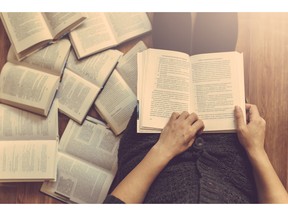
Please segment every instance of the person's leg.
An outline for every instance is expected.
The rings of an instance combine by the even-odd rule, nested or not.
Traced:
[[[205,53],[222,52],[231,51],[235,51],[237,41],[238,33],[238,18],[237,13],[223,13],[217,12],[215,13],[197,13],[193,33],[193,38],[191,50],[191,55]]]
[[[234,51],[237,43],[238,25],[238,20],[237,13],[223,13],[217,12],[219,13],[154,13],[153,18],[153,27],[152,32],[153,48],[172,50],[184,52],[190,55],[215,52]]]
[[[144,157],[153,145],[157,142],[159,138],[159,134],[143,134],[137,133],[137,108],[135,107],[134,111],[131,117],[127,127],[123,133],[119,144],[118,155],[118,170],[114,181],[110,190],[111,192],[122,180]]]

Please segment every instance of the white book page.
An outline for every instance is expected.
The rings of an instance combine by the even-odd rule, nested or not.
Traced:
[[[2,13],[2,18],[5,22],[5,26],[8,30],[10,39],[12,40],[16,50],[18,54],[23,51],[36,44],[45,40],[52,39],[52,36],[41,13],[29,12],[9,12],[7,13]]]
[[[243,54],[235,52],[228,52],[226,53],[220,53],[196,55],[191,57],[192,77],[192,81],[193,107],[195,107],[193,111],[196,112],[203,121],[205,125],[204,131],[209,131],[209,132],[221,130],[227,131],[234,130],[236,127],[234,119],[234,111],[235,105],[239,106],[245,111],[244,75],[243,70]]]
[[[76,52],[78,58],[86,57],[87,56],[113,46],[117,44],[114,38],[113,34],[104,14],[104,13],[95,12],[85,13],[87,17],[84,23],[70,33],[70,38],[73,46]]]
[[[137,72],[141,74],[143,84],[139,83],[142,88],[140,98],[140,118],[141,126],[157,129],[162,129],[165,125],[173,112],[181,112],[190,110],[190,96],[191,88],[190,81],[191,77],[190,62],[188,55],[182,53],[171,51],[149,49],[137,55],[140,55],[139,59],[144,58],[145,65]]]
[[[39,115],[9,106],[0,103],[0,140],[56,140],[58,137],[58,109],[54,104],[47,118]]]
[[[34,108],[44,110],[42,114],[47,115],[58,86],[59,82],[59,77],[43,72],[29,68],[17,65],[7,62],[4,66],[1,72],[0,79],[0,101],[25,109]]]
[[[60,141],[59,150],[94,164],[113,173],[116,173],[117,165],[117,157],[119,141],[119,137],[117,137],[113,134],[111,130],[107,129],[103,124],[99,124],[86,120],[80,125],[74,121],[70,120],[68,124]]]
[[[90,56],[80,60],[78,60],[74,52],[71,50],[67,63],[66,68],[77,74],[84,79],[94,84],[100,88],[102,87],[113,70],[118,61],[118,60],[122,55],[121,51],[109,49],[111,50],[104,51],[100,53]]]
[[[82,13],[78,12],[45,12],[47,13],[42,13],[51,32],[53,36],[53,38],[58,39],[66,34],[81,23],[85,18]]]
[[[143,41],[140,41],[122,57],[120,58],[116,68],[119,73],[131,89],[136,96],[137,93],[137,53],[146,50],[147,48]]]
[[[117,135],[123,132],[126,128],[135,107],[137,103],[136,97],[132,91],[116,70],[114,70],[112,74],[109,78],[104,88],[96,99],[95,104],[97,110],[103,118],[107,121],[113,132]]]
[[[140,12],[125,12],[127,13],[121,12],[115,12],[113,13],[107,13],[105,14],[113,30],[115,37],[116,38],[118,43],[121,43],[127,40],[143,34],[151,30],[152,30],[151,24],[148,17],[146,13]]]
[[[67,202],[76,203],[102,203],[106,197],[109,189],[112,183],[114,176],[110,173],[98,167],[92,165],[76,158],[60,152],[58,154],[58,165],[57,172],[58,174],[56,182],[47,182],[42,185],[41,191],[61,199]]]
[[[63,70],[70,51],[70,47],[71,45],[68,39],[62,39],[30,55],[20,62],[18,61],[14,51],[13,50],[12,46],[10,47],[7,58],[7,61],[24,66],[33,68],[44,71],[48,73],[53,74],[59,76],[61,75]]]
[[[58,145],[58,141],[54,140],[37,140],[9,141],[0,141],[0,181],[6,181],[18,179],[23,180],[35,180],[54,179],[55,181],[56,175],[56,154]]]
[[[59,100],[59,109],[60,111],[79,123],[83,121],[100,90],[98,87],[87,81],[83,79],[74,73],[67,69],[65,69],[64,72],[61,83],[60,82],[60,87],[57,93],[57,97]]]

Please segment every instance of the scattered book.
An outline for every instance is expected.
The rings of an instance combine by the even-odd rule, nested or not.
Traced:
[[[2,69],[0,76],[0,102],[22,109],[42,115],[47,116],[48,114],[58,88],[61,75],[69,54],[71,45],[68,39],[63,39],[54,43],[31,55],[21,62],[16,60],[14,51],[10,48],[8,55],[7,61]]]
[[[134,12],[124,13],[123,12],[117,13],[98,13],[86,13],[87,19],[83,24],[69,34],[72,45],[76,53],[78,58],[82,58],[96,53],[104,50],[110,48],[114,47],[126,41],[146,33],[152,30],[151,24],[147,14],[142,12],[138,13]]]
[[[101,92],[97,98],[95,102],[95,107],[97,111],[101,116],[108,124],[112,131],[117,135],[121,134],[125,130],[127,126],[134,109],[137,104],[136,92],[137,74],[137,52],[147,49],[146,45],[141,41],[140,41],[120,59],[115,69]]]
[[[127,53],[120,58],[116,67],[116,69],[123,78],[128,85],[136,96],[137,92],[137,53],[140,52],[141,52],[147,49],[147,47],[143,41],[139,41],[136,45],[131,48]]]
[[[81,124],[82,123],[100,91],[109,77],[122,54],[120,51],[111,49],[105,51],[86,58],[81,60],[77,59],[73,51],[70,52],[67,63],[60,85],[59,89],[57,93],[57,97],[59,100],[59,111],[63,113],[75,121]]]
[[[243,54],[235,52],[231,52],[204,54],[189,56],[183,53],[174,51],[151,49],[138,54],[138,81],[137,98],[139,102],[139,109],[138,132],[148,133],[155,132],[160,133],[173,112],[177,112],[181,113],[182,111],[195,112],[204,123],[205,127],[204,132],[228,132],[235,131],[236,127],[234,119],[234,108],[237,104],[245,111],[244,71],[243,66]]]
[[[117,169],[117,158],[119,141],[119,137],[117,137],[106,127],[104,123],[90,117],[87,117],[81,126],[72,120],[70,120],[60,140],[58,157],[57,180],[56,182],[44,182],[41,188],[42,192],[67,203],[102,203],[106,196],[115,176]]]
[[[2,12],[1,15],[2,21],[11,43],[13,47],[18,60],[22,60],[27,56],[49,44],[52,41],[58,40],[65,35],[82,23],[86,18],[82,13],[63,12],[59,13],[54,13],[50,12],[46,13],[26,12]]]
[[[58,115],[57,102],[55,102],[52,107],[48,117],[45,117],[21,110],[4,104],[0,104],[0,182],[28,182],[50,180],[56,180],[56,165],[58,142]]]

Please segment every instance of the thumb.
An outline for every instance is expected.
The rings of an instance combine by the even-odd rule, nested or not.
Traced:
[[[242,107],[236,106],[235,105],[235,109],[234,111],[236,126],[237,130],[246,126],[244,119],[243,112],[241,108]]]

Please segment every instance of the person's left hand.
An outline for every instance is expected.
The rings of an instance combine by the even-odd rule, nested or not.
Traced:
[[[198,116],[194,113],[189,114],[189,113],[185,111],[180,114],[173,112],[167,124],[162,131],[162,132],[158,141],[154,146],[159,149],[164,155],[170,159],[183,152],[192,146],[197,134],[200,134],[204,128],[204,124],[202,120],[198,119]]]

